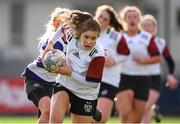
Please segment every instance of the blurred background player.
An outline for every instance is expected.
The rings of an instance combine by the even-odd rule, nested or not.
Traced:
[[[167,81],[166,86],[167,86],[171,89],[175,89],[177,86],[177,81],[174,75],[173,75],[175,68],[175,64],[173,59],[170,53],[165,40],[157,35],[157,22],[154,16],[147,14],[142,17],[142,20],[141,25],[142,29],[150,33],[155,37],[155,41],[160,53],[164,58],[168,66],[169,70],[169,72],[167,76]],[[151,83],[149,95],[148,101],[145,108],[145,113],[141,122],[144,123],[150,123],[152,118],[153,112],[152,107],[153,109],[153,105],[155,105],[160,95],[161,89],[161,80],[160,76],[161,74],[160,63],[157,63],[149,65],[150,76],[151,80],[150,83]]]
[[[158,50],[153,38],[151,34],[147,33],[148,32],[141,31],[140,27],[141,17],[141,13],[139,9],[135,6],[125,6],[120,13],[120,18],[122,21],[123,27],[126,32],[123,35],[130,51],[130,55],[126,61],[122,63],[121,74],[121,80],[119,90],[119,92],[116,97],[117,97],[116,107],[118,111],[120,114],[121,122],[124,123],[140,123],[144,113],[146,103],[148,99],[150,85],[149,87],[149,75],[148,64],[156,63],[160,61],[159,51]]]
[[[22,75],[24,77],[25,83],[25,87],[27,96],[29,100],[30,100],[37,106],[38,110],[38,123],[48,123],[49,121],[50,107],[52,92],[55,85],[55,79],[57,76],[57,74],[55,73],[51,73],[45,69],[41,61],[40,57],[38,57],[38,58],[28,65]],[[39,38],[39,45],[38,47],[40,56],[42,54],[48,43],[48,39],[57,29],[63,22],[66,17],[67,17],[67,13],[69,13],[69,10],[67,9],[63,9],[58,7],[52,12],[50,20],[46,26],[46,31],[43,36]],[[64,52],[66,51],[66,48],[63,40],[59,38],[56,44],[55,43],[53,47],[60,50]]]
[[[120,61],[122,61],[120,55],[125,55],[129,54],[129,53],[126,42],[122,41],[124,40],[121,33],[119,32],[123,29],[122,28],[121,24],[119,23],[117,19],[117,15],[113,7],[112,7],[108,5],[100,5],[102,6],[98,6],[96,12],[95,16],[96,20],[100,23],[101,29],[101,33],[99,39],[98,37],[98,42],[102,44],[105,50],[106,54],[106,58],[101,85],[99,94],[98,99],[97,108],[102,114],[102,118],[100,122],[100,123],[104,123],[108,121],[108,120],[111,115],[114,103],[114,99],[116,94],[118,90],[120,79],[120,69],[121,69],[120,65]]]
[[[57,72],[61,75],[58,75],[57,81],[58,85],[55,88],[54,93],[52,97],[52,102],[50,116],[50,123],[62,123],[65,115],[65,113],[71,103],[70,111],[71,113],[72,123],[92,123],[92,117],[96,111],[97,99],[99,91],[103,70],[105,59],[104,50],[102,45],[96,41],[99,36],[101,30],[99,25],[97,21],[93,19],[93,16],[86,12],[74,11],[71,16],[69,20],[67,20],[63,27],[59,28],[53,38],[48,40],[52,42],[49,46],[57,42],[53,41],[63,33],[66,35],[66,27],[73,28],[72,36],[68,37],[67,40],[68,45],[67,46],[66,62],[62,68],[61,66]]]

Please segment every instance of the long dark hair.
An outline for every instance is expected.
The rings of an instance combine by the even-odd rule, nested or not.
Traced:
[[[123,28],[120,22],[118,21],[116,12],[114,11],[116,10],[112,9],[114,8],[108,5],[102,5],[98,7],[96,13],[101,12],[99,11],[105,10],[110,16],[110,25],[109,23],[110,27],[111,27],[115,29],[116,31],[120,31],[124,29]]]

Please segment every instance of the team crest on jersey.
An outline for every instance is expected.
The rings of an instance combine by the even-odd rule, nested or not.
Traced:
[[[87,102],[84,104],[84,108],[85,112],[89,113],[90,112],[92,111],[92,102]]]
[[[148,35],[144,34],[141,34],[141,37],[144,39],[148,39]]]
[[[80,59],[79,52],[74,52],[73,55],[77,57],[79,59]]]
[[[110,39],[117,40],[118,34],[114,32],[111,32],[110,37]]]

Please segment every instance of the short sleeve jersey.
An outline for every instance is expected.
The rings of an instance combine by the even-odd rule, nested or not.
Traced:
[[[166,57],[167,56],[169,56],[169,52],[166,52],[166,50],[167,48],[165,39],[164,39],[160,37],[156,36],[155,38],[155,42],[161,55],[162,55]],[[151,64],[149,65],[149,69],[150,75],[160,75],[161,72],[160,63],[154,63],[156,64]]]
[[[148,66],[147,64],[138,64],[134,59],[134,58],[136,55],[144,57],[147,57],[159,55],[159,52],[154,40],[154,39],[150,33],[144,31],[140,31],[139,33],[134,36],[128,36],[127,33],[124,33],[123,35],[126,40],[128,47],[130,51],[130,56],[126,62],[122,63],[122,72],[123,74],[132,75],[149,75],[149,71]]]
[[[106,54],[106,58],[110,57],[112,58],[116,58],[120,57],[118,55],[117,49],[120,41],[122,37],[122,34],[119,32],[114,31],[110,29],[107,29],[107,30],[101,33],[99,39],[98,37],[98,42],[102,44],[105,50]],[[110,67],[104,67],[103,74],[102,82],[113,86],[118,87],[119,85],[120,80],[121,64],[119,63],[116,64]]]
[[[83,49],[78,47],[78,44],[80,41],[74,38],[70,38],[69,37],[70,41],[68,41],[67,49],[66,60],[67,64],[70,66],[73,71],[73,72],[77,73],[83,77],[84,77],[85,82],[82,82],[71,77],[62,75],[58,75],[57,82],[61,84],[72,92],[79,97],[84,99],[93,100],[97,99],[97,97],[99,92],[100,84],[102,76],[103,69],[105,60],[105,55],[104,50],[101,44],[97,42],[96,43],[94,47],[89,51],[87,51]]]

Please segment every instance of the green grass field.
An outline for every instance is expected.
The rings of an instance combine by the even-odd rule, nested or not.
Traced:
[[[7,123],[11,124],[9,123],[17,124],[32,123],[36,123],[36,117],[34,116],[0,116],[0,124],[9,124]],[[160,123],[177,123],[179,124],[180,122],[180,117],[165,117],[165,115],[162,119],[162,122]],[[113,117],[107,122],[110,123],[119,123],[119,121],[117,117]],[[66,117],[64,121],[64,123],[71,123],[70,117]],[[154,121],[151,123],[155,123]]]

